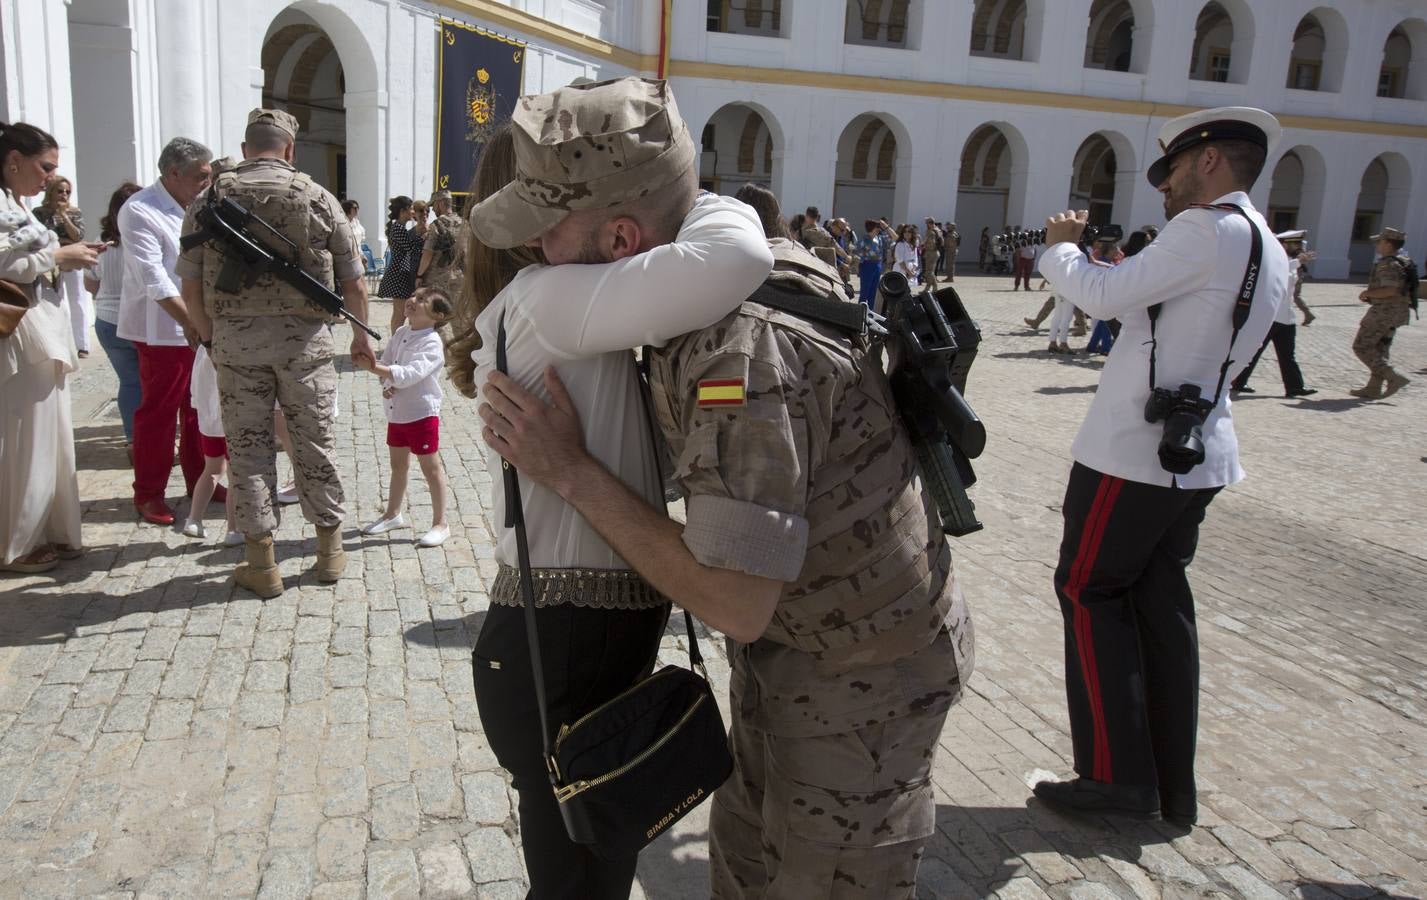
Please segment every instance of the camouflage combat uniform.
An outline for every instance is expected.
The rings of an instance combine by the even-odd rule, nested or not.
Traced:
[[[1364,316],[1352,345],[1352,349],[1360,361],[1367,367],[1374,378],[1389,378],[1394,374],[1389,362],[1390,347],[1397,328],[1408,324],[1410,308],[1406,283],[1406,267],[1411,263],[1404,254],[1378,259],[1374,264],[1369,277],[1368,289],[1395,288],[1399,293],[1394,297],[1371,300],[1369,309]]]
[[[185,251],[176,267],[180,277],[202,279],[205,309],[213,321],[211,357],[215,365],[229,453],[236,527],[249,536],[271,531],[277,524],[272,495],[277,481],[273,420],[274,400],[282,408],[292,440],[294,473],[304,516],[320,528],[339,525],[343,518],[343,489],[336,469],[332,425],[335,413],[337,381],[332,317],[311,303],[297,289],[269,274],[259,278],[254,286],[234,295],[217,291],[214,285],[223,264],[223,255],[210,244]],[[303,269],[330,287],[362,275],[363,269],[348,222],[334,196],[280,158],[247,159],[216,179],[210,191],[218,198],[231,197],[274,226],[297,245]],[[196,228],[191,209],[183,228],[185,235]]]
[[[464,274],[465,223],[460,216],[452,212],[437,217],[428,229],[423,249],[432,251],[432,258],[423,276],[422,286],[440,289],[454,302],[460,296]]]
[[[755,303],[746,303],[729,316],[652,354],[650,378],[656,413],[675,460],[674,473],[689,502],[685,542],[699,562],[787,582],[766,633],[751,645],[730,642],[734,774],[715,796],[710,820],[713,896],[911,898],[923,846],[935,827],[930,765],[947,711],[958,698],[973,665],[971,621],[952,572],[951,551],[915,468],[914,455],[879,364],[860,340]],[[788,241],[774,241],[777,267],[769,282],[831,297],[838,280],[834,271]]]

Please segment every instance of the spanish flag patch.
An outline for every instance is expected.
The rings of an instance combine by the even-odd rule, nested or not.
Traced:
[[[740,377],[724,379],[708,379],[699,381],[697,387],[697,407],[702,408],[725,406],[745,406],[745,379]]]

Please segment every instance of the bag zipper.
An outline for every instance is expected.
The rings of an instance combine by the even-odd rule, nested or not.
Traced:
[[[568,735],[599,713],[660,676],[669,674],[670,670],[664,669],[639,682],[588,712],[573,723],[562,724],[555,740],[554,748],[557,752],[561,743]]]
[[[563,803],[583,792],[619,777],[638,765],[668,742],[688,721],[708,697],[707,693],[701,693],[695,701],[674,726],[667,731],[661,738],[624,765],[592,780],[582,780],[555,790],[557,802]]]

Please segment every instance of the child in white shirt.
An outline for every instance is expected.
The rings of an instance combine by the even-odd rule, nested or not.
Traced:
[[[200,446],[205,462],[204,471],[194,485],[190,508],[182,532],[185,536],[203,539],[206,535],[202,520],[204,512],[227,468],[227,448],[216,381],[216,370],[205,348],[200,345],[196,352],[190,382],[191,403],[198,415]],[[226,502],[226,530],[225,545],[234,546],[243,542],[243,535],[234,528],[233,492],[229,490]]]
[[[420,547],[439,547],[450,535],[446,521],[447,479],[439,455],[439,413],[442,394],[436,376],[444,362],[444,343],[436,328],[454,313],[451,299],[440,289],[422,288],[405,301],[406,323],[397,329],[377,360],[363,366],[382,379],[388,425],[387,440],[393,472],[387,507],[381,518],[362,528],[363,534],[379,534],[406,526],[402,511],[411,455],[415,454],[432,496],[433,519],[431,529],[417,541]]]

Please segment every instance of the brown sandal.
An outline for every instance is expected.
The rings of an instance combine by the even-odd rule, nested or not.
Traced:
[[[55,553],[60,560],[71,560],[79,558],[83,552],[83,548],[64,544],[58,544],[54,546]]]
[[[57,566],[59,559],[52,547],[43,547],[8,563],[0,564],[0,571],[5,571],[26,574],[36,574],[46,572]]]

